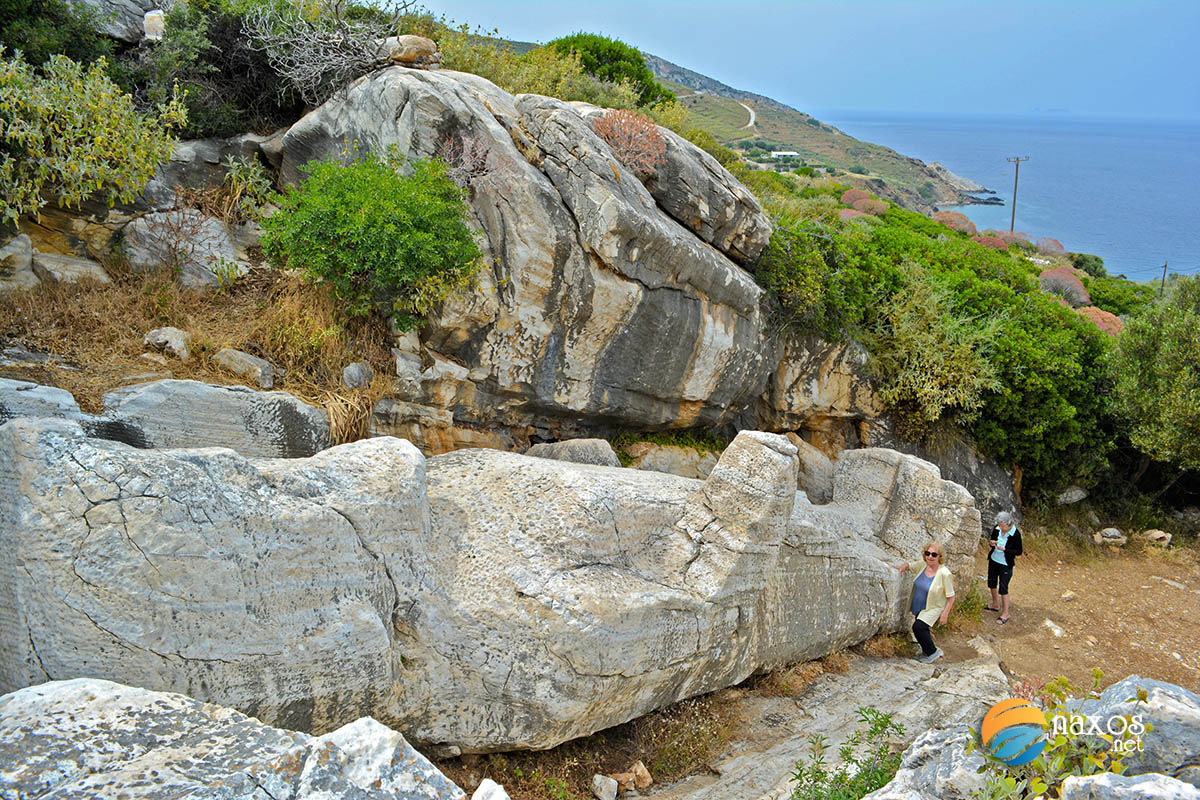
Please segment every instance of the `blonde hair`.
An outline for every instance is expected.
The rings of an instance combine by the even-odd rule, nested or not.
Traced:
[[[924,545],[922,549],[922,559],[924,556],[924,551],[933,550],[937,552],[939,565],[941,565],[944,561],[945,556],[944,549],[941,543],[935,540],[931,540]]]

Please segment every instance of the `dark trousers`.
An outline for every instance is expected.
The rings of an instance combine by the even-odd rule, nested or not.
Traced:
[[[931,632],[930,626],[918,618],[914,620],[912,627],[913,633],[921,647],[924,655],[930,655],[936,651],[936,649]]]
[[[1009,594],[1009,584],[1013,571],[1013,567],[1000,565],[996,562],[989,559],[988,564],[988,570],[987,585],[990,590],[998,587],[998,594],[1003,596]]]

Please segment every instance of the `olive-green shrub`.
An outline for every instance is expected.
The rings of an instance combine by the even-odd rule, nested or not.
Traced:
[[[406,165],[393,154],[381,158],[373,154],[348,165],[333,157],[308,165],[306,180],[283,197],[279,211],[264,221],[264,253],[277,265],[302,269],[308,277],[329,284],[352,316],[362,316],[378,310],[390,315],[401,328],[410,329],[451,293],[467,286],[476,269],[481,254],[466,223],[467,209],[461,189],[447,177],[447,165],[437,160],[414,162],[409,175],[400,174]]]
[[[554,40],[547,45],[562,54],[575,53],[579,55],[584,71],[603,80],[616,83],[630,82],[638,93],[638,105],[649,106],[674,100],[674,94],[656,81],[639,50],[621,41],[600,35],[581,32]]]
[[[186,122],[186,113],[177,96],[150,115],[137,112],[133,100],[107,77],[105,58],[85,67],[63,56],[52,56],[39,71],[19,57],[7,58],[0,46],[0,215],[5,223],[15,223],[21,214],[37,214],[50,197],[61,206],[77,206],[90,197],[99,196],[111,203],[133,201],[175,146],[169,130]]]

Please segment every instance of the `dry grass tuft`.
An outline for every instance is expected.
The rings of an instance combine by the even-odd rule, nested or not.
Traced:
[[[53,354],[60,364],[25,365],[0,368],[0,376],[34,381],[70,390],[85,411],[100,413],[103,394],[136,378],[175,377],[228,385],[244,383],[245,379],[210,364],[210,358],[223,347],[232,347],[266,358],[287,372],[275,386],[328,409],[336,443],[365,436],[372,405],[387,386],[382,377],[365,390],[344,390],[340,372],[349,362],[367,360],[379,376],[390,373],[389,334],[381,319],[348,319],[324,287],[304,284],[297,275],[262,269],[254,270],[222,291],[187,290],[178,286],[169,270],[134,275],[118,265],[106,265],[112,284],[42,285],[0,297],[0,339],[5,346],[18,342],[33,351]],[[191,357],[187,362],[172,360],[166,368],[142,359],[144,334],[164,325],[179,328],[192,336]]]
[[[880,634],[858,646],[857,650],[861,655],[872,658],[897,658],[908,653],[907,642],[902,640],[898,641],[897,634]]]

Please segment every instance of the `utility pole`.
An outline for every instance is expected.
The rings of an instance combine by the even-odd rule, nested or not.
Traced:
[[[1019,175],[1019,166],[1021,162],[1029,160],[1029,157],[1008,157],[1007,161],[1015,164],[1014,184],[1012,208],[1012,215],[1010,223],[1010,233],[1014,232],[1015,228],[1015,214],[1016,208],[1017,186]]]
[[[1167,272],[1168,261],[1164,261],[1162,281],[1160,287],[1160,297],[1163,297],[1165,294],[1165,280]]]

